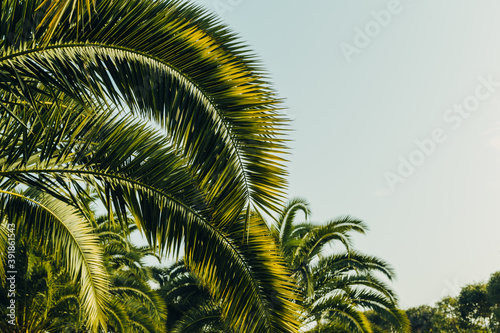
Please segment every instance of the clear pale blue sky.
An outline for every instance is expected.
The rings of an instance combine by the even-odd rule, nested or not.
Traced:
[[[303,196],[310,201],[313,212],[312,220],[321,222],[346,213],[366,221],[371,229],[368,235],[355,238],[356,247],[364,252],[382,257],[396,269],[398,278],[394,285],[403,307],[431,303],[446,294],[456,295],[461,285],[487,279],[492,272],[500,270],[500,89],[500,58],[500,3],[492,0],[479,2],[450,0],[436,1],[347,1],[317,0],[308,2],[295,0],[196,0],[194,1],[222,14],[225,22],[245,40],[258,55],[271,75],[275,88],[286,101],[289,115],[293,118],[292,151],[290,167],[290,196]],[[378,12],[392,9],[390,23],[386,16],[383,26],[375,21],[372,11]],[[397,172],[402,160],[411,158],[417,165],[412,174],[401,166],[403,176]],[[436,128],[445,139],[431,146],[428,142]],[[355,28],[371,33],[369,46],[362,36],[356,40]],[[419,151],[416,140],[427,142],[429,156]],[[386,180],[386,172],[391,172],[394,192]],[[352,51],[358,45],[356,52],[346,57],[340,46]],[[494,82],[484,84],[478,77]]]

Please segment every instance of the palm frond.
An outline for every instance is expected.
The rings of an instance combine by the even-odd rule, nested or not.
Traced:
[[[311,307],[311,314],[315,319],[319,321],[319,326],[325,326],[323,329],[330,327],[332,328],[340,326],[349,332],[370,333],[372,332],[371,326],[368,320],[361,310],[359,310],[353,302],[348,298],[342,295],[339,295],[335,297],[321,298],[315,301]],[[327,322],[323,324],[321,322],[322,319]]]
[[[363,234],[367,229],[365,223],[359,220],[353,219],[348,216],[329,221],[326,225],[320,225],[310,231],[303,237],[300,245],[296,248],[292,265],[294,267],[300,267],[301,263],[308,262],[323,251],[324,246],[335,240],[341,242],[349,252],[351,247],[349,232],[358,232]]]
[[[207,331],[212,332],[224,332],[229,333],[234,332],[230,329],[229,325],[222,320],[220,309],[210,306],[205,305],[192,308],[179,320],[177,322],[171,332],[174,333],[194,333]]]
[[[297,213],[302,210],[306,220],[311,213],[308,202],[302,198],[294,198],[287,202],[284,208],[280,214],[278,218],[276,226],[272,228],[273,233],[279,244],[281,244],[285,257],[291,254],[291,249],[292,248],[288,247],[289,241],[295,228],[293,227],[293,223]]]
[[[65,262],[73,279],[80,281],[80,291],[79,296],[82,301],[82,307],[87,316],[87,324],[92,331],[97,331],[97,327],[106,327],[105,319],[106,303],[109,296],[108,291],[108,277],[103,266],[101,249],[97,238],[93,233],[92,226],[76,212],[74,208],[45,195],[39,195],[35,200],[24,194],[0,190],[1,195],[0,202],[0,210],[11,223],[15,223],[19,228],[17,232],[33,239],[34,244],[39,244],[61,261]]]
[[[0,101],[9,116],[0,118],[0,187],[8,191],[20,184],[36,187],[51,197],[86,214],[89,195],[85,187],[93,187],[108,210],[110,219],[116,216],[126,227],[130,213],[153,247],[165,252],[178,252],[184,244],[188,264],[218,299],[229,300],[221,311],[233,327],[250,332],[273,331],[297,331],[294,288],[264,223],[240,219],[243,211],[260,210],[268,213],[280,209],[286,184],[284,162],[287,120],[280,112],[280,102],[266,80],[266,74],[242,42],[211,15],[195,6],[175,1],[152,2],[147,0],[95,0],[92,4],[78,0],[25,0],[19,3],[7,0],[2,6],[0,48]],[[109,312],[123,331],[128,327],[117,304],[112,303]],[[24,38],[8,39],[7,33],[20,34],[27,25],[36,26]],[[241,239],[246,232],[249,239]]]
[[[341,273],[346,273],[350,271],[354,271],[357,273],[362,274],[370,272],[379,272],[381,273],[390,280],[393,280],[396,276],[393,268],[385,261],[377,257],[363,254],[355,250],[349,252],[335,253],[326,256],[322,256],[319,260],[318,263],[313,266],[313,274],[320,279],[323,275],[325,280],[326,280],[333,275],[337,275]]]
[[[85,12],[90,16],[94,5],[95,8],[95,0],[43,0],[38,6],[37,11],[42,12],[43,16],[40,23],[40,26],[46,25],[48,29],[46,30],[44,40],[49,41],[59,27],[61,20],[68,16],[69,23],[76,23],[77,27],[81,23],[82,17]]]
[[[298,323],[296,319],[300,309],[293,301],[297,300],[295,285],[290,280],[290,275],[273,242],[266,224],[255,215],[250,217],[248,233],[244,233],[244,223],[238,223],[221,234],[217,234],[214,229],[204,229],[200,228],[189,230],[186,242],[186,250],[186,261],[195,274],[205,281],[212,281],[207,286],[216,297],[218,301],[224,300],[222,307],[223,317],[229,320],[233,329],[251,332],[292,332],[298,329]],[[216,250],[210,253],[194,250],[193,243],[203,243]],[[242,214],[241,219],[246,218]],[[223,281],[233,281],[228,283]]]
[[[285,184],[283,162],[285,118],[279,114],[279,102],[265,80],[265,74],[247,53],[246,47],[222,25],[205,12],[195,7],[173,1],[159,2],[152,6],[149,1],[142,0],[126,1],[131,11],[123,12],[124,1],[104,1],[96,1],[96,15],[92,15],[80,39],[86,43],[76,43],[78,30],[64,19],[60,21],[60,34],[54,35],[51,42],[42,48],[38,47],[39,42],[33,39],[31,49],[20,51],[9,48],[0,59],[0,69],[5,68],[6,73],[14,71],[26,81],[36,80],[77,98],[83,92],[117,103],[121,101],[137,113],[157,123],[167,130],[178,150],[187,156],[213,206],[217,207],[215,220],[223,224],[233,222],[247,203],[264,210],[279,210]]]

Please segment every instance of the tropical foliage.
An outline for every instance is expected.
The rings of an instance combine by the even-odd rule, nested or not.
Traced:
[[[164,268],[157,271],[157,279],[160,284],[159,293],[167,305],[168,317],[166,323],[167,332],[179,333],[182,332],[233,332],[229,324],[223,318],[220,304],[217,304],[211,296],[208,289],[203,286],[200,281],[186,267],[184,261],[180,261],[167,268]]]
[[[9,266],[9,271],[18,271],[14,283],[16,306],[15,327],[6,321],[2,321],[6,332],[41,332],[48,327],[55,329],[60,326],[52,321],[51,309],[58,311],[60,301],[67,302],[78,300],[79,306],[86,315],[104,316],[104,306],[109,295],[108,288],[109,279],[104,264],[102,247],[90,221],[73,207],[32,188],[21,192],[12,191],[5,193],[0,199],[3,229],[10,225],[15,226],[15,252],[15,267]],[[3,299],[1,304],[7,304],[7,288],[2,288]],[[56,288],[59,283],[69,282],[64,288]],[[71,312],[73,305],[68,305],[65,311]],[[2,257],[6,257],[7,252],[2,252]],[[0,311],[7,311],[5,306]],[[2,278],[2,285],[6,281]],[[7,243],[4,237],[3,244]]]
[[[96,219],[97,225],[96,231],[100,238],[104,253],[104,260],[110,279],[110,286],[109,290],[111,295],[106,310],[109,314],[108,332],[164,332],[164,324],[167,314],[166,304],[156,290],[151,287],[158,282],[154,277],[154,268],[146,264],[145,259],[155,255],[154,250],[148,246],[138,247],[131,240],[131,233],[136,230],[136,225],[132,224],[127,228],[122,228],[108,220],[105,215]],[[84,329],[83,324],[79,329]]]
[[[282,157],[286,120],[280,113],[280,103],[266,81],[266,74],[238,38],[207,12],[195,6],[175,1],[125,0],[7,0],[1,2],[0,36],[0,208],[2,225],[15,222],[18,232],[38,241],[41,256],[53,255],[59,267],[67,267],[68,279],[80,281],[76,287],[85,327],[93,332],[112,324],[110,313],[113,296],[107,286],[114,281],[113,272],[106,272],[104,254],[98,248],[99,239],[93,229],[95,222],[88,213],[88,188],[96,192],[111,218],[125,230],[131,217],[154,249],[162,253],[178,254],[183,248],[187,266],[203,283],[220,306],[222,315],[234,329],[249,332],[294,332],[298,326],[293,283],[289,283],[289,274],[263,223],[253,213],[279,210],[286,183]],[[44,194],[32,198],[23,192],[27,186]],[[4,281],[5,271],[0,269],[0,278]]]
[[[400,332],[409,332],[409,323],[404,312],[398,309],[396,296],[389,286],[378,276],[382,275],[390,281],[394,276],[394,272],[387,263],[378,258],[362,254],[352,249],[351,232],[365,233],[367,227],[363,222],[347,216],[332,220],[324,224],[316,224],[308,222],[293,224],[297,214],[301,212],[307,217],[311,214],[307,200],[296,198],[290,201],[280,215],[272,232],[297,282],[304,300],[303,305],[306,311],[303,315],[304,330],[311,332],[368,332],[377,331],[377,325],[369,321],[366,313],[367,309],[373,311],[381,321],[393,330]],[[323,253],[331,244],[340,243],[346,250],[327,254]]]
[[[79,294],[79,282],[74,280],[57,257],[56,251],[48,252],[43,247],[43,243],[39,243],[35,233],[28,234],[29,229],[17,228],[18,239],[16,255],[19,273],[16,278],[17,293],[16,312],[17,326],[13,327],[4,319],[0,324],[1,332],[84,332],[86,310]],[[106,302],[106,312],[108,319],[108,332],[145,332],[150,333],[163,332],[166,312],[164,302],[148,283],[153,281],[151,268],[144,265],[143,259],[152,252],[149,247],[139,248],[130,242],[130,233],[136,228],[125,229],[113,224],[104,217],[96,219],[93,233],[98,237],[98,243],[94,244],[94,250],[102,253],[102,261],[107,273],[109,296]],[[0,292],[1,304],[7,304],[9,299],[5,287]],[[3,318],[7,318],[7,307],[1,307],[0,312]],[[17,225],[21,227],[29,224],[24,221]],[[29,196],[31,190],[23,194]]]
[[[5,283],[9,227],[15,226],[18,307],[15,328],[3,326],[2,330],[24,332],[171,332],[298,332],[301,322],[303,331],[373,332],[388,326],[390,330],[407,331],[407,318],[397,308],[397,298],[385,281],[395,276],[387,262],[352,250],[350,233],[365,233],[365,223],[345,216],[322,225],[309,223],[293,224],[298,211],[309,215],[308,202],[295,198],[281,211],[286,187],[286,170],[283,164],[288,120],[282,115],[280,102],[266,80],[267,75],[244,44],[211,14],[197,6],[174,0],[3,0],[0,7],[0,280]],[[162,270],[143,265],[145,255],[184,257],[174,266]],[[150,245],[141,249],[130,242],[130,233],[139,229]],[[323,251],[332,243],[340,243],[346,250],[325,255]],[[276,225],[268,226],[262,216],[281,213]],[[107,214],[96,219],[91,206],[94,200]],[[150,283],[158,283],[160,290],[153,290]],[[3,287],[0,297],[7,298]]]

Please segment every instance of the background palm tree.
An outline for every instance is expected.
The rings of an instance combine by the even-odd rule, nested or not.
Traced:
[[[295,317],[298,309],[293,302],[293,285],[288,282],[288,273],[262,224],[251,218],[253,211],[275,211],[279,209],[286,183],[282,157],[287,120],[280,114],[280,103],[265,79],[266,75],[245,46],[223,25],[207,12],[195,6],[176,1],[124,0],[96,0],[86,8],[81,1],[8,0],[1,2],[0,42],[0,186],[5,203],[2,212],[16,200],[26,216],[29,209],[48,212],[42,203],[19,194],[20,185],[37,188],[53,199],[72,207],[80,216],[85,216],[86,187],[94,188],[112,219],[116,214],[125,229],[130,214],[154,248],[159,247],[161,253],[178,253],[184,246],[186,263],[221,303],[223,316],[234,328],[254,332],[296,331],[298,325]],[[105,313],[110,296],[105,287],[107,281],[97,276],[102,259],[87,262],[90,246],[79,252],[75,246],[65,254],[71,278],[77,279],[87,266],[87,278],[80,281],[87,326],[93,331],[106,326]],[[65,220],[53,217],[27,226],[38,234],[54,229],[46,244],[66,249],[74,240],[63,226]]]
[[[105,265],[110,278],[110,299],[107,311],[109,320],[108,332],[124,333],[133,332],[155,333],[165,331],[165,321],[167,317],[167,311],[165,303],[157,290],[151,287],[159,282],[154,278],[154,268],[146,264],[145,259],[155,255],[155,251],[149,246],[139,247],[131,242],[131,233],[137,230],[136,224],[131,224],[128,228],[124,228],[108,219],[107,216],[101,216],[96,219],[97,226],[96,231],[103,247]]]
[[[53,321],[53,307],[56,312],[61,302],[70,302],[64,313],[72,313],[72,301],[77,301],[81,310],[86,314],[90,313],[105,318],[104,310],[108,296],[108,277],[104,265],[102,248],[90,222],[72,206],[32,188],[21,192],[9,191],[1,191],[0,202],[0,228],[6,228],[8,224],[15,225],[15,266],[8,269],[17,271],[16,280],[16,323],[15,328],[3,320],[2,324],[6,332],[43,332],[48,328],[56,330],[62,326]],[[7,251],[1,253],[3,273],[7,270],[4,267]],[[4,301],[8,301],[6,288],[0,288]],[[0,242],[6,244],[7,240],[3,238]],[[7,311],[4,306],[0,311]],[[6,280],[2,278],[2,286]],[[77,285],[75,277],[79,280]],[[75,319],[73,315],[68,317]]]
[[[17,269],[19,273],[16,278],[17,295],[16,300],[16,314],[17,324],[14,328],[4,320],[0,325],[2,332],[88,332],[85,319],[86,313],[85,300],[80,297],[81,286],[78,281],[74,281],[54,252],[47,252],[35,233],[29,234],[29,229],[22,228],[30,223],[22,223],[18,220],[17,235],[21,237],[17,243]],[[94,248],[102,253],[102,261],[107,273],[109,296],[106,301],[106,306],[104,315],[108,324],[107,331],[125,333],[134,332],[155,333],[164,331],[166,313],[165,304],[157,292],[151,288],[150,283],[154,282],[152,268],[144,265],[144,257],[154,252],[148,247],[140,248],[131,243],[130,234],[135,228],[123,229],[117,224],[112,223],[104,216],[96,219],[96,224],[93,232],[100,241]],[[5,305],[8,300],[6,289],[0,287],[0,298]],[[5,315],[6,307],[1,307],[0,312]]]
[[[168,267],[156,270],[156,278],[160,285],[159,293],[167,305],[167,311],[169,315],[167,319],[166,326],[168,332],[178,333],[199,332],[224,332],[229,333],[234,332],[222,316],[221,306],[215,302],[208,289],[203,286],[200,280],[195,277],[187,268],[184,261],[180,261]]]
[[[324,329],[329,327],[342,325],[350,332],[380,332],[376,324],[369,319],[375,318],[393,331],[398,332],[410,332],[409,323],[404,311],[398,309],[396,296],[387,283],[382,280],[379,276],[392,280],[394,273],[388,264],[376,257],[364,255],[356,251],[352,251],[348,253],[333,254],[319,260],[312,269],[312,275],[314,279],[314,296],[307,299],[306,307],[310,309],[307,323],[316,320],[320,328]],[[366,316],[371,313],[376,316]]]
[[[370,310],[374,312],[394,330],[408,333],[410,328],[408,320],[404,312],[398,309],[396,295],[387,284],[378,276],[383,275],[388,281],[393,279],[394,273],[388,264],[379,258],[362,254],[352,249],[350,234],[354,232],[365,233],[366,225],[361,221],[347,217],[338,218],[321,225],[305,222],[294,225],[294,220],[299,212],[303,213],[307,219],[310,214],[310,209],[306,199],[296,198],[289,201],[272,228],[272,232],[299,286],[300,291],[303,296],[303,305],[306,310],[302,317],[304,330],[312,332],[372,332],[378,328],[371,324],[364,312]],[[340,242],[346,251],[327,254],[323,253],[334,242]]]

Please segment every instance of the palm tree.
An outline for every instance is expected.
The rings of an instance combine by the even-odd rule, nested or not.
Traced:
[[[156,278],[160,285],[159,293],[167,305],[168,318],[166,324],[167,332],[177,333],[200,332],[219,332],[230,333],[234,332],[222,316],[221,305],[216,303],[210,294],[209,290],[202,285],[201,281],[188,270],[183,260],[182,260],[166,268],[161,268],[156,271]]]
[[[103,247],[105,265],[110,278],[110,286],[109,290],[111,295],[108,307],[108,332],[124,333],[133,332],[149,333],[164,332],[167,312],[165,303],[157,290],[150,286],[158,283],[154,277],[154,268],[145,264],[146,257],[155,256],[155,251],[149,246],[138,247],[131,242],[131,233],[137,230],[137,226],[133,223],[126,229],[108,220],[107,216],[101,216],[96,219],[97,224],[96,231]]]
[[[307,307],[310,311],[307,323],[316,320],[319,328],[324,329],[329,327],[342,325],[350,332],[379,332],[376,324],[369,320],[368,314],[374,313],[385,325],[391,327],[390,331],[409,332],[410,327],[404,311],[398,309],[396,295],[387,284],[379,276],[392,280],[394,273],[388,264],[378,258],[362,254],[356,251],[352,251],[348,253],[333,254],[320,259],[312,269],[312,275],[314,279],[314,297],[307,299]]]
[[[266,76],[245,45],[225,26],[199,7],[177,1],[115,0],[78,1],[74,0],[7,0],[1,3],[0,36],[0,188],[3,203],[0,212],[11,211],[13,206],[22,209],[16,218],[25,219],[32,210],[38,213],[25,226],[33,233],[41,236],[46,247],[68,249],[57,254],[65,260],[72,279],[80,278],[82,306],[85,310],[86,325],[93,331],[106,327],[105,311],[110,298],[102,272],[102,255],[91,249],[95,239],[80,237],[76,225],[75,219],[57,215],[44,203],[56,201],[73,209],[71,214],[85,217],[86,186],[95,189],[112,219],[116,214],[125,229],[130,214],[152,245],[162,253],[178,253],[184,247],[186,263],[222,305],[222,313],[233,328],[253,332],[297,331],[293,286],[288,280],[288,273],[262,224],[252,220],[252,212],[271,212],[279,209],[286,183],[281,154],[285,151],[284,137],[287,121],[280,113],[280,103],[266,81]],[[31,199],[20,192],[24,185],[37,188],[49,197],[44,202]]]
[[[25,234],[29,229],[21,229],[24,224],[19,224],[17,235],[21,236],[17,244],[17,258],[19,274],[16,279],[17,290],[16,315],[17,324],[14,328],[4,320],[0,325],[1,332],[41,332],[88,332],[86,327],[84,303],[79,295],[79,287],[64,268],[54,253],[48,254],[36,238],[35,234]],[[149,333],[164,332],[165,306],[158,293],[148,284],[154,282],[152,268],[144,265],[143,259],[154,252],[148,247],[140,248],[131,243],[130,234],[136,228],[125,229],[108,221],[106,216],[96,218],[96,224],[93,232],[100,241],[94,246],[102,253],[103,261],[109,280],[108,288],[109,294],[105,311],[108,332],[123,333],[136,332]],[[0,298],[3,304],[8,300],[6,288],[0,288]],[[1,307],[0,312],[5,317],[6,307]]]
[[[298,284],[304,300],[303,305],[306,310],[303,316],[303,330],[310,332],[372,332],[377,327],[370,323],[364,311],[372,310],[394,330],[405,332],[409,331],[409,323],[403,311],[397,309],[397,300],[393,290],[378,276],[381,275],[392,281],[394,273],[387,263],[378,258],[362,254],[352,249],[350,232],[366,233],[366,225],[361,221],[347,217],[336,218],[323,225],[308,223],[293,224],[298,212],[302,212],[307,219],[311,212],[307,200],[300,198],[290,200],[272,228],[272,232]],[[339,242],[345,247],[345,251],[338,253],[324,254],[325,248],[333,242]]]
[[[2,320],[2,332],[43,332],[47,329],[57,330],[63,327],[52,320],[54,316],[52,310],[58,312],[60,307],[64,307],[64,314],[70,321],[79,319],[73,316],[74,302],[78,302],[85,315],[97,311],[103,311],[108,294],[108,277],[103,261],[103,252],[91,223],[73,207],[33,188],[21,192],[9,191],[1,191],[0,202],[0,229],[7,230],[15,236],[14,260],[10,261],[5,260],[7,252],[2,250],[1,272],[5,275],[6,270],[16,271],[15,297],[7,296],[8,288],[4,288],[5,279],[1,279],[0,291],[2,295],[2,304],[12,299],[16,300],[16,313],[14,326]],[[0,243],[12,245],[13,241],[6,238],[4,232]],[[79,280],[79,285],[75,284],[75,275]],[[97,315],[104,317],[105,313],[98,312]],[[69,266],[73,271],[64,269]],[[6,311],[4,306],[0,311]]]

